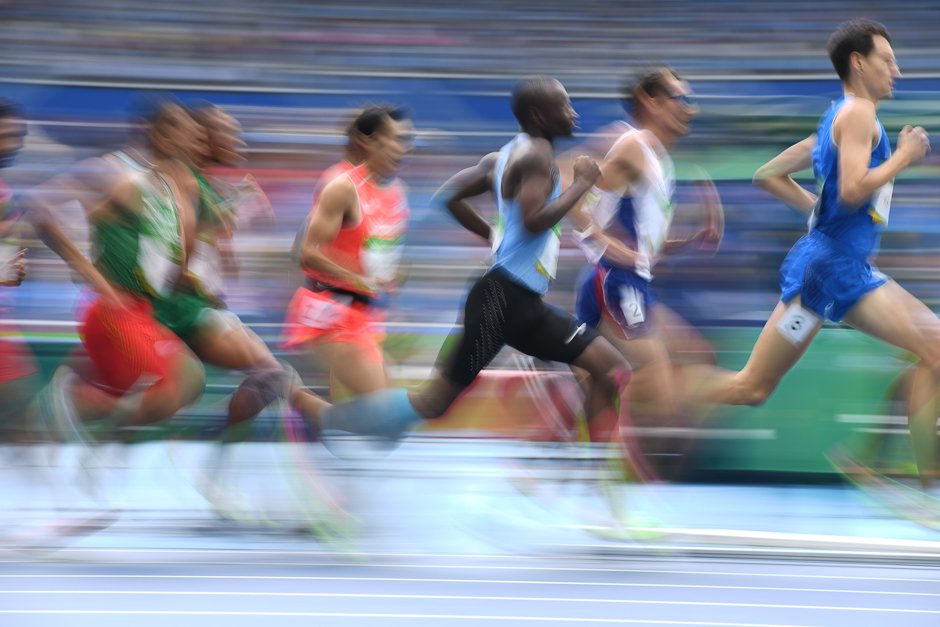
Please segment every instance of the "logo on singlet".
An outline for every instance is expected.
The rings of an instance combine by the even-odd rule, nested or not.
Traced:
[[[584,334],[587,326],[586,323],[581,323],[564,341],[565,344],[569,344],[577,337]]]

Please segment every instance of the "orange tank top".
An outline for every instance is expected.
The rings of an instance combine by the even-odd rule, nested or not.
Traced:
[[[389,280],[395,279],[400,261],[409,212],[405,193],[402,185],[397,178],[384,186],[374,182],[365,165],[353,167],[347,162],[342,162],[327,169],[321,178],[320,190],[336,176],[347,175],[356,188],[359,204],[359,220],[357,224],[343,225],[333,241],[320,247],[321,252],[333,262],[361,275]],[[335,277],[305,268],[306,275],[326,287],[331,287],[362,293],[361,287],[345,283]]]

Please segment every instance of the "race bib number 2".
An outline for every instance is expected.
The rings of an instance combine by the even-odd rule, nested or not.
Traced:
[[[643,324],[646,320],[644,299],[641,293],[635,288],[631,286],[623,286],[620,291],[620,307],[625,321],[630,328]]]

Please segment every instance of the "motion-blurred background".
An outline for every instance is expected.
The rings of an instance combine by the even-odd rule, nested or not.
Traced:
[[[227,286],[229,306],[276,347],[286,305],[300,278],[290,248],[310,205],[318,173],[341,158],[343,125],[351,108],[370,102],[402,103],[413,111],[418,141],[400,176],[408,185],[413,218],[408,237],[409,280],[389,311],[389,349],[397,377],[405,382],[423,378],[457,316],[468,281],[483,269],[488,249],[428,201],[432,192],[452,173],[502,145],[516,130],[507,95],[516,79],[527,74],[550,74],[564,82],[581,117],[579,136],[558,148],[569,151],[623,114],[619,88],[642,65],[661,61],[676,68],[695,90],[702,113],[674,155],[680,179],[690,182],[702,168],[716,183],[726,211],[726,235],[720,252],[671,260],[659,268],[657,296],[692,322],[713,342],[721,364],[740,368],[778,296],[777,269],[787,250],[805,229],[805,220],[751,184],[753,171],[778,151],[812,133],[819,116],[842,91],[825,53],[826,38],[840,21],[863,15],[888,26],[904,78],[880,113],[893,142],[904,123],[940,129],[940,50],[936,37],[940,6],[930,0],[757,2],[676,0],[638,1],[479,1],[467,4],[423,1],[306,2],[84,0],[0,3],[0,91],[22,105],[29,123],[25,151],[3,176],[15,193],[48,178],[81,158],[116,148],[125,137],[127,107],[142,91],[172,92],[185,101],[210,100],[236,116],[244,126],[249,158],[231,179],[252,172],[272,202],[273,217],[260,206],[244,208],[234,246],[242,269]],[[688,454],[686,478],[754,476],[769,473],[816,479],[834,476],[823,453],[837,443],[880,451],[882,463],[902,469],[910,460],[905,421],[890,399],[907,357],[855,332],[829,325],[769,403],[758,409],[724,409],[703,425],[678,425],[667,433],[650,429],[646,436],[673,438]],[[935,309],[939,295],[940,183],[937,159],[904,172],[895,188],[892,222],[883,239],[879,267]],[[17,320],[49,375],[77,339],[73,322],[82,294],[62,262],[24,232],[31,269],[26,284],[3,295],[7,319]],[[470,398],[440,428],[449,435],[481,431],[503,436],[530,419],[524,404]],[[213,372],[201,405],[180,418],[211,431],[220,424],[229,383],[225,373]],[[572,311],[575,279],[585,263],[568,236],[550,301]],[[308,385],[323,384],[317,366],[296,357]],[[66,218],[75,233],[83,233],[85,221],[77,207]],[[680,210],[679,229],[699,219]],[[484,384],[478,395],[499,395]],[[680,186],[679,201],[689,196],[688,186]]]

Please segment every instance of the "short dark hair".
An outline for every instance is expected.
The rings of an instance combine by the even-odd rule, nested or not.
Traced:
[[[684,80],[673,68],[663,65],[655,65],[642,67],[629,79],[625,82],[621,92],[622,98],[622,104],[625,110],[630,111],[635,107],[637,93],[641,92],[651,97],[669,94],[666,84],[669,77],[673,77],[677,80]]]
[[[544,104],[546,95],[559,83],[556,79],[546,76],[535,76],[522,79],[515,86],[512,93],[512,111],[520,125],[524,128],[528,127],[532,121],[531,113],[533,109],[538,109]]]
[[[890,43],[891,39],[885,26],[877,22],[866,19],[854,19],[841,24],[831,36],[827,45],[827,51],[834,68],[842,81],[846,80],[850,73],[850,66],[849,61],[852,53],[856,52],[864,56],[868,56],[874,48],[874,36],[882,36]]]
[[[12,101],[5,98],[0,98],[0,119],[13,118],[23,118],[23,113],[21,107]]]
[[[128,117],[131,123],[145,127],[152,127],[166,123],[170,107],[177,106],[188,111],[182,102],[175,95],[164,92],[138,94],[133,98],[128,108]]]
[[[411,118],[409,111],[404,107],[387,104],[375,104],[363,107],[348,124],[346,130],[347,137],[355,134],[370,136],[381,128],[387,118],[398,121]]]
[[[219,106],[207,100],[197,100],[189,104],[188,109],[192,118],[201,125],[205,126],[212,115],[222,110]]]

